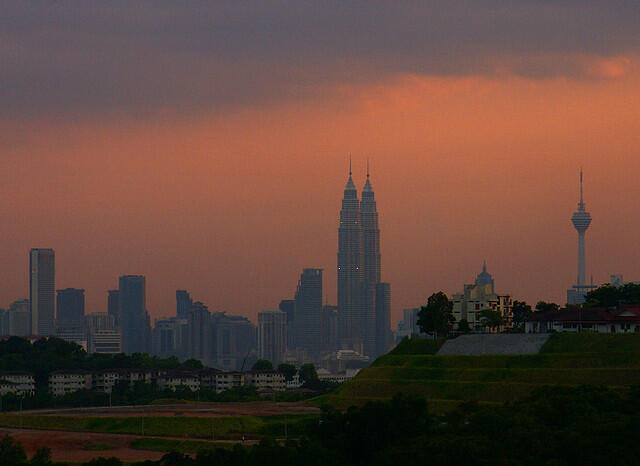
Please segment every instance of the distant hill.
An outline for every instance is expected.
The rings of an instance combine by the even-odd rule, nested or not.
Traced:
[[[426,397],[435,411],[447,411],[462,402],[474,400],[486,404],[517,400],[527,395],[535,388],[545,385],[559,385],[576,386],[586,384],[607,386],[616,391],[627,391],[631,385],[640,385],[640,335],[626,334],[556,333],[544,344],[538,354],[510,355],[435,355],[443,342],[439,340],[416,339],[403,341],[390,353],[377,359],[371,366],[361,371],[354,379],[340,387],[336,392],[323,400],[338,407],[346,407],[353,404],[361,404],[369,400],[391,398],[397,392],[417,394]]]

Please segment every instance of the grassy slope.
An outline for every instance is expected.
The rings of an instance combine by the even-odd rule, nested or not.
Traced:
[[[356,378],[343,386],[333,395],[323,400],[339,407],[344,407],[370,400],[388,398],[399,392],[410,393],[427,397],[435,411],[443,411],[455,406],[461,401],[474,400],[486,403],[496,403],[514,400],[525,396],[538,386],[551,384],[572,385],[590,384],[606,385],[618,390],[626,390],[631,385],[640,384],[640,335],[626,334],[554,334],[537,355],[434,356],[438,344],[432,340],[413,340],[404,342],[389,354],[380,358],[370,367],[360,372]]]
[[[285,416],[268,416],[254,417],[250,416],[210,418],[204,417],[174,417],[152,416],[144,418],[144,435],[156,436],[210,438],[214,422],[215,436],[219,439],[240,439],[244,435],[248,438],[260,438],[266,436],[280,436],[284,435]],[[25,414],[21,422],[19,414],[1,414],[0,419],[0,425],[8,427],[19,427],[48,430],[87,431],[93,432],[114,433],[141,434],[142,430],[142,421],[140,417],[85,417],[42,415],[31,415]],[[287,421],[287,427],[290,435],[296,435],[302,432],[306,423],[313,422],[318,417],[311,415],[289,415]]]

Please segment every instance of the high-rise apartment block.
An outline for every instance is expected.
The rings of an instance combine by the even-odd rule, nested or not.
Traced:
[[[108,296],[107,311],[109,315],[113,316],[115,325],[119,326],[119,312],[120,301],[119,290],[108,290]]]
[[[31,333],[35,335],[46,336],[50,336],[55,334],[55,254],[53,249],[45,249],[35,248],[30,250],[30,303],[31,325]]]
[[[258,333],[257,337],[258,347],[258,358],[271,361],[276,366],[284,360],[286,349],[287,332],[286,325],[286,314],[278,310],[266,310],[258,313]]]
[[[176,290],[176,313],[177,317],[185,318],[190,309],[193,304],[192,299],[188,291],[184,290]]]

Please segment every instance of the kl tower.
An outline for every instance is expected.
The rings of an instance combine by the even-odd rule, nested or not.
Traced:
[[[585,271],[585,234],[591,222],[591,214],[585,210],[583,198],[583,174],[581,168],[580,173],[580,200],[578,204],[578,210],[573,213],[571,220],[575,229],[578,233],[578,264],[577,283],[571,289],[567,290],[567,304],[580,304],[584,303],[586,293],[596,287],[591,284],[586,284]]]

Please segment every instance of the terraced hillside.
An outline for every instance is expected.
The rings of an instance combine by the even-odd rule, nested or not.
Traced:
[[[560,333],[552,336],[538,354],[516,355],[435,355],[441,342],[420,340],[405,341],[390,353],[376,360],[372,366],[360,372],[356,378],[343,386],[326,401],[339,407],[362,403],[369,400],[391,398],[397,392],[417,394],[426,397],[435,411],[445,411],[462,402],[474,400],[483,403],[500,403],[521,398],[537,387],[544,385],[577,385],[588,384],[608,386],[615,390],[625,391],[632,385],[640,384],[640,335],[628,334],[568,334]]]

